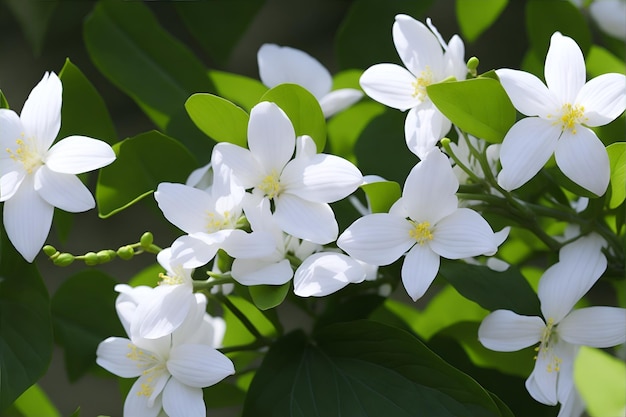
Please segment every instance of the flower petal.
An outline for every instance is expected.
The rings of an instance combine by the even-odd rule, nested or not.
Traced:
[[[585,83],[586,77],[586,72],[584,58],[581,49],[572,38],[563,35],[559,32],[555,32],[551,37],[550,43],[545,62],[545,69],[544,73],[547,85],[550,91],[563,103],[573,103],[580,90]]]
[[[365,70],[361,76],[359,82],[361,87],[370,98],[389,107],[404,111],[420,104],[422,100],[415,92],[414,84],[416,81],[416,77],[407,70],[399,65],[382,63],[374,65]]]
[[[197,268],[205,265],[213,259],[219,249],[219,241],[212,244],[207,243],[202,239],[200,239],[196,236],[185,235],[178,238],[172,243],[172,253],[176,261],[185,268]],[[226,238],[221,233],[219,237]]]
[[[160,285],[153,289],[150,300],[139,304],[136,310],[131,324],[130,331],[133,336],[137,335],[142,338],[153,339],[159,338],[170,334],[182,324],[183,320],[187,317],[191,304],[195,302],[190,285]]]
[[[3,175],[0,179],[0,202],[6,201],[13,197],[18,190],[22,183],[26,177],[26,172],[22,169],[11,171]],[[1,163],[5,163],[5,161],[1,161]],[[10,165],[7,162],[6,165]]]
[[[332,82],[332,77],[326,68],[317,60],[308,54],[300,50],[289,47],[272,44],[263,44],[257,53],[257,57],[260,79],[265,85],[271,88],[284,83],[290,83],[299,85],[305,88],[315,96],[318,100],[323,97],[331,90]]]
[[[201,388],[213,385],[230,375],[235,373],[234,365],[230,359],[220,352],[215,349],[205,345],[187,344],[182,344],[172,349],[167,364],[167,368],[174,378],[191,387]]]
[[[478,331],[478,337],[481,343],[487,348],[495,351],[506,352],[517,351],[537,343],[540,341],[545,324],[541,318],[533,316],[522,316],[508,310],[496,310],[483,319]]]
[[[114,337],[110,337],[99,343],[96,353],[96,363],[103,368],[115,375],[124,378],[130,378],[140,376],[148,365],[136,360],[131,359],[131,353],[134,346],[130,340],[126,338]]]
[[[295,131],[291,122],[287,115],[276,104],[268,102],[261,102],[251,109],[248,127],[248,147],[261,166],[265,175],[275,174],[279,174],[287,163],[293,156],[295,149],[296,138]]]
[[[604,0],[602,1],[596,1],[589,5],[589,11],[594,20],[595,20],[603,31],[613,37],[626,41],[626,3],[622,0]]]
[[[569,313],[558,325],[559,336],[565,341],[573,344],[604,348],[620,345],[626,342],[626,309],[622,308],[597,306],[575,310]]]
[[[432,102],[427,101],[420,106],[409,111],[405,120],[405,139],[409,150],[419,157],[420,159],[424,159],[429,152],[434,149],[438,141],[447,134],[451,126],[451,122],[434,106]]]
[[[581,88],[576,99],[576,104],[583,106],[585,119],[584,124],[592,127],[601,126],[609,123],[614,120],[626,110],[626,76],[622,74],[612,73],[601,75],[590,80]]]
[[[603,144],[592,130],[579,125],[575,134],[569,131],[564,131],[555,149],[555,155],[556,163],[564,174],[575,183],[592,192],[599,196],[605,193],[608,186],[610,178],[610,164],[607,152]]]
[[[538,402],[548,405],[556,405],[558,401],[557,396],[557,379],[560,372],[547,372],[546,369],[550,363],[548,355],[538,355],[533,371],[525,383],[528,392]]]
[[[430,247],[435,253],[448,259],[458,259],[486,254],[491,255],[497,251],[497,241],[500,239],[494,233],[487,221],[478,213],[470,209],[465,208],[461,208],[439,221],[432,232],[433,238],[430,242]]]
[[[180,382],[176,378],[171,378],[168,382],[163,391],[162,399],[163,409],[168,417],[206,417],[206,406],[204,402],[202,389],[188,386]]]
[[[498,182],[501,187],[509,191],[519,188],[536,175],[549,159],[557,145],[558,139],[561,133],[560,127],[540,118],[533,117],[523,119],[514,124],[505,136],[500,151],[500,157],[502,169],[498,177]]]
[[[24,104],[20,117],[24,127],[26,136],[33,137],[36,141],[41,154],[47,150],[53,142],[59,132],[61,123],[62,89],[62,85],[60,80],[54,72],[46,72],[41,80],[32,90]]]
[[[34,180],[31,176],[27,176],[24,180],[18,191],[9,200],[4,203],[3,214],[3,221],[6,232],[9,239],[18,252],[23,256],[26,261],[31,262],[42,248],[49,233],[52,221],[54,211],[52,206],[39,196],[39,195],[34,189]]]
[[[518,111],[527,116],[538,116],[544,118],[556,114],[561,110],[562,103],[556,97],[543,83],[539,78],[529,73],[523,71],[507,69],[498,69],[496,73],[502,85],[514,106]]]
[[[362,282],[365,278],[365,271],[360,263],[343,254],[330,252],[322,252],[311,255],[299,266],[294,275],[294,293],[301,297],[307,297],[311,296],[322,297],[336,292],[350,283],[357,283]]]
[[[277,261],[269,261],[253,259],[234,259],[231,269],[231,274],[234,279],[241,284],[246,286],[259,285],[281,285],[289,281],[293,275],[293,270],[288,260],[284,259]]]
[[[108,165],[114,161],[116,157],[112,147],[104,141],[82,136],[69,136],[53,145],[48,152],[44,161],[51,170],[61,173],[74,174],[78,174],[94,170]]]
[[[160,395],[153,397],[145,392],[144,394],[144,388],[146,385],[147,379],[152,376],[143,375],[133,384],[127,395],[124,405],[123,416],[150,417],[158,417],[162,409],[162,399]]]
[[[95,201],[90,191],[76,175],[70,174],[60,173],[50,170],[47,165],[43,165],[36,173],[34,177],[34,187],[41,197],[51,205],[68,212],[83,212],[91,209],[95,207]]]
[[[187,233],[205,232],[208,224],[207,212],[213,212],[215,209],[215,203],[210,194],[202,190],[193,187],[175,183],[160,183],[154,195],[159,207],[169,222]]]
[[[359,218],[343,232],[337,241],[337,245],[351,256],[361,261],[375,265],[388,265],[400,258],[415,242],[408,233],[413,229],[411,223],[400,217],[383,213],[376,213]]]
[[[255,187],[263,178],[264,174],[262,168],[249,150],[233,144],[227,143],[218,143],[213,147],[211,162],[215,170],[219,172],[219,166],[226,166],[232,170],[232,176],[237,184],[246,189]]]
[[[395,21],[392,28],[393,41],[399,56],[407,69],[417,76],[423,71],[429,70],[436,74],[441,74],[443,70],[443,54],[442,47],[434,34],[422,23],[407,15],[400,14],[395,17]]]
[[[273,217],[276,222],[283,231],[298,238],[308,240],[315,243],[322,244],[327,244],[337,239],[338,227],[334,214],[329,204],[310,202],[293,195],[285,193],[275,199],[275,211]]]
[[[402,267],[401,274],[404,287],[410,297],[415,301],[423,296],[435,278],[439,269],[440,263],[440,259],[439,255],[432,251],[427,244],[421,245],[416,243],[409,251],[406,255]]]
[[[466,79],[467,73],[467,65],[464,58],[465,52],[464,44],[461,38],[457,35],[453,35],[448,44],[448,48],[444,53],[444,62],[445,68],[443,73],[447,76],[453,76],[458,80],[462,80]]]
[[[271,233],[260,231],[249,233],[244,232],[243,230],[236,229],[231,231],[219,246],[231,256],[235,258],[247,258],[247,259],[264,257],[272,255],[275,250],[275,241]]]
[[[320,98],[319,103],[325,118],[328,118],[358,102],[363,96],[363,94],[360,90],[351,88],[345,88],[332,91]]]

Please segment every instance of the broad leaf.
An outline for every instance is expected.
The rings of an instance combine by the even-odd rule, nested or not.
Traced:
[[[515,109],[501,84],[492,78],[480,78],[453,82],[446,82],[429,85],[427,89],[428,95],[438,109],[460,129],[474,136],[492,143],[500,143],[511,126],[515,123],[516,115]]]
[[[4,3],[13,13],[16,19],[20,24],[22,30],[26,38],[30,44],[35,55],[39,56],[46,38],[46,34],[50,20],[58,4],[56,0],[49,1],[15,0],[6,0]]]
[[[626,196],[626,142],[619,142],[611,144],[606,148],[609,156],[611,173],[610,180],[610,185],[611,195],[609,203],[609,208],[616,208],[625,200]]]
[[[191,96],[185,103],[185,107],[191,119],[201,131],[213,139],[218,142],[229,142],[245,148],[247,144],[247,128],[249,116],[244,110],[226,99],[207,93],[198,93]]]
[[[226,306],[224,309],[224,319],[226,322],[226,331],[222,345],[225,347],[234,346],[253,342],[255,338],[245,327],[237,316]],[[276,330],[273,324],[253,304],[240,297],[231,295],[228,298],[236,308],[252,322],[263,336],[270,336],[275,334]]]
[[[574,363],[574,381],[579,392],[586,404],[590,417],[621,416],[626,408],[626,398],[624,394],[626,390],[626,366],[623,361],[598,349],[583,346]]]
[[[154,192],[160,182],[175,182],[184,183],[190,172],[198,166],[194,158],[185,147],[175,140],[156,131],[151,131],[119,142],[112,147],[118,156],[114,163],[100,170],[96,191],[96,198],[100,217],[106,218],[126,208]]]
[[[214,70],[209,70],[208,75],[214,85],[217,95],[233,102],[240,106],[248,112],[259,102],[261,97],[269,89],[259,81],[251,78],[236,74]]]
[[[28,389],[15,401],[14,406],[23,417],[61,417],[61,413],[59,412],[43,390],[36,383]]]
[[[354,153],[354,148],[358,139],[363,131],[372,120],[384,112],[384,108],[381,104],[370,101],[365,101],[356,104],[335,115],[329,120],[327,125],[328,131],[328,138],[331,150],[335,154],[356,163],[357,158]]]
[[[492,25],[507,6],[509,0],[456,0],[456,13],[460,28],[464,39],[470,42],[475,40],[487,29]]]
[[[399,184],[393,181],[382,181],[362,185],[361,188],[365,191],[367,198],[369,207],[372,213],[387,213],[393,204],[401,197],[402,191]]]
[[[291,288],[291,281],[281,285],[257,285],[249,287],[249,292],[253,302],[260,310],[267,310],[275,307],[281,304],[287,295]]]
[[[9,109],[10,107],[8,102],[5,96],[0,89],[0,109]]]
[[[617,73],[626,74],[626,66],[624,60],[619,58],[606,49],[603,48],[597,45],[592,45],[586,58],[585,62],[588,75],[592,78],[607,73]]]

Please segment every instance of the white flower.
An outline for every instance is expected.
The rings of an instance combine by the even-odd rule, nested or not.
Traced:
[[[188,177],[185,183],[185,185],[191,186],[209,192],[213,182],[213,176],[212,163],[207,164],[194,170]]]
[[[341,253],[329,251],[316,253],[308,257],[304,261],[297,269],[294,276],[294,293],[301,297],[308,297],[310,296],[321,297],[331,294],[343,288],[350,283],[358,283],[363,282],[366,278],[366,270],[365,265]]]
[[[616,38],[626,41],[626,0],[596,0],[589,6],[589,10],[593,19],[604,32]]]
[[[535,76],[526,72],[502,68],[496,72],[503,86],[517,110],[528,116],[514,124],[504,138],[500,153],[502,168],[497,182],[506,190],[513,190],[523,185],[537,173],[554,152],[557,165],[565,175],[577,184],[598,195],[602,195],[607,187],[610,175],[609,159],[605,147],[590,127],[602,126],[617,118],[626,109],[626,76],[615,73],[603,74],[585,83],[585,64],[582,52],[574,40],[555,32],[552,36],[545,63],[546,86]]]
[[[162,409],[169,417],[196,416],[206,416],[206,409],[203,398],[202,388],[213,385],[235,372],[233,364],[225,355],[215,349],[223,336],[223,321],[211,318],[205,313],[206,298],[204,302],[199,302],[180,327],[170,335],[155,339],[144,339],[129,333],[130,338],[112,337],[106,339],[98,346],[96,363],[115,375],[126,378],[139,377],[127,395],[124,407],[124,415],[130,417],[157,417]],[[120,317],[123,323],[132,317],[132,297],[125,296],[125,300]]]
[[[402,269],[402,280],[406,290],[413,300],[420,298],[432,283],[439,269],[440,256],[450,259],[459,259],[483,254],[490,255],[494,254],[502,240],[504,234],[495,234],[487,222],[475,211],[465,208],[458,208],[458,201],[455,194],[459,185],[446,156],[435,148],[412,169],[406,180],[401,199],[393,205],[389,213],[379,213],[367,215],[355,221],[338,239],[337,245],[352,257],[373,265],[388,265],[406,254]]]
[[[607,261],[601,251],[604,241],[596,235],[589,235],[565,246],[559,252],[559,261],[546,270],[539,283],[538,292],[543,318],[519,315],[509,310],[496,310],[484,319],[479,329],[479,339],[485,347],[498,351],[515,351],[539,343],[534,370],[526,381],[526,387],[533,398],[542,403],[550,405],[560,404],[576,407],[577,399],[573,396],[573,361],[580,345],[596,347],[610,347],[626,342],[626,309],[613,307],[590,307],[573,310],[574,306],[593,285],[606,269]]]
[[[265,85],[271,88],[284,83],[290,83],[302,86],[317,98],[325,117],[328,118],[355,103],[363,96],[362,92],[356,89],[348,88],[331,91],[332,85],[332,77],[326,68],[318,61],[303,51],[288,47],[271,44],[263,44],[259,50],[257,56],[260,78]]]
[[[326,244],[336,239],[338,232],[338,226],[333,212],[329,204],[345,197],[354,191],[362,182],[362,174],[351,162],[333,155],[315,153],[315,145],[309,136],[299,137],[297,153],[295,131],[288,117],[275,103],[263,102],[258,104],[251,110],[248,128],[248,144],[249,150],[230,143],[219,143],[214,147],[212,161],[214,169],[223,165],[232,170],[233,179],[245,189],[251,189],[252,193],[273,201],[274,205],[273,217],[282,230],[293,236],[320,244]]]
[[[428,18],[427,26],[407,15],[397,15],[392,30],[394,45],[405,67],[389,63],[377,64],[367,69],[361,77],[360,84],[366,94],[375,100],[390,107],[404,111],[410,109],[405,120],[405,138],[409,149],[422,159],[450,129],[451,123],[434,105],[427,95],[426,87],[452,77],[461,80],[466,78],[467,69],[464,59],[464,45],[461,39],[455,34],[447,45]]]
[[[496,175],[499,161],[500,144],[492,144],[488,145],[487,142],[478,139],[471,135],[467,135],[467,140],[464,135],[458,132],[458,143],[450,142],[450,147],[455,157],[466,167],[470,169],[473,174],[480,178],[485,178],[485,173],[479,161],[474,156],[470,150],[470,146],[475,149],[480,153],[485,155],[491,174]],[[469,174],[456,164],[452,169],[460,184],[467,184],[469,179]]]
[[[4,202],[3,222],[8,236],[17,250],[28,262],[32,262],[47,238],[52,222],[54,207],[70,212],[82,212],[95,207],[95,202],[89,190],[76,175],[103,167],[114,161],[115,155],[111,147],[102,141],[82,136],[70,136],[53,144],[61,126],[62,84],[55,73],[46,73],[43,78],[31,92],[25,103],[20,116],[8,109],[0,109],[0,148],[4,150],[0,155],[0,202]]]

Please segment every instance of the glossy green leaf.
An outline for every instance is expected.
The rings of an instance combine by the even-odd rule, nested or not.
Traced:
[[[492,78],[479,78],[453,82],[447,82],[432,84],[427,87],[428,96],[442,113],[463,131],[492,143],[500,143],[511,126],[516,122],[516,111],[501,84]]]
[[[626,198],[626,142],[611,143],[607,148],[607,152],[609,156],[611,176],[610,177],[610,185],[611,195],[609,203],[609,208],[617,208]]]
[[[249,289],[250,295],[255,305],[262,310],[267,310],[275,307],[281,304],[291,289],[291,283],[290,281],[282,285],[260,285],[250,286]]]
[[[356,163],[357,159],[354,153],[354,147],[362,132],[373,119],[382,114],[385,110],[383,105],[370,101],[364,101],[354,105],[335,115],[329,120],[327,125],[328,131],[328,138],[331,151],[335,154]]]
[[[14,15],[19,23],[26,38],[30,44],[35,55],[39,56],[46,39],[47,31],[50,21],[58,4],[56,0],[47,1],[29,0],[5,0],[5,4]]]
[[[318,152],[323,152],[326,141],[326,122],[319,104],[316,98],[304,88],[298,85],[292,84],[281,84],[269,90],[261,97],[260,101],[267,101],[275,103],[287,114],[293,125],[297,136],[306,135],[311,136],[316,144]]]
[[[20,413],[24,417],[61,417],[61,413],[59,412],[43,390],[36,383],[29,388],[15,401],[14,406]]]
[[[574,364],[574,378],[576,386],[587,407],[587,411],[591,417],[618,417],[623,416],[626,409],[626,367],[625,362],[598,349],[582,346]]]
[[[488,393],[471,378],[446,363],[409,333],[380,323],[362,320],[333,324],[319,331],[313,342],[309,342],[303,333],[298,331],[285,336],[272,346],[251,384],[244,406],[243,416],[286,416],[317,417],[333,415],[349,416],[380,415],[391,417],[450,416],[468,415],[477,416],[498,416],[502,415]]]
[[[10,109],[9,103],[8,102],[5,96],[1,90],[0,91],[0,108],[3,109]]]
[[[113,289],[117,283],[114,279],[102,272],[92,269],[88,269],[75,274],[64,281],[51,300],[51,308],[57,342],[63,346],[67,373],[70,381],[75,381],[87,372],[91,366],[95,366],[96,350],[99,343],[110,336],[124,336],[125,334],[117,315],[115,308],[115,301],[117,294]]]
[[[35,265],[28,263],[14,250],[3,229],[0,228],[0,370],[0,413],[9,406],[44,374],[51,360],[53,347],[52,322],[50,311],[50,302],[46,288]]]
[[[510,310],[522,315],[541,316],[539,301],[536,294],[516,267],[510,266],[506,271],[500,272],[495,271],[485,266],[468,264],[455,261],[442,260],[439,274],[445,278],[463,296],[474,301],[484,308],[490,311],[501,309]]]
[[[191,119],[201,131],[213,139],[218,142],[229,142],[243,147],[247,147],[247,128],[249,116],[244,110],[231,102],[221,97],[206,93],[198,93],[191,96],[185,103],[185,107]]]
[[[95,196],[100,217],[106,218],[126,208],[154,192],[160,182],[175,182],[184,183],[190,172],[197,167],[197,162],[187,149],[175,140],[156,131],[151,131],[119,142],[113,146],[117,156],[116,161],[100,170]]]
[[[240,106],[248,112],[250,111],[252,107],[258,103],[263,94],[269,89],[259,81],[255,79],[236,74],[214,70],[208,70],[208,76],[214,85],[217,95],[233,102]]]
[[[61,118],[62,124],[58,137],[63,138],[73,135],[81,135],[99,139],[111,144],[117,141],[117,135],[112,121],[103,99],[85,75],[67,58],[65,63],[59,74],[63,87],[63,102]]]
[[[540,61],[544,62],[552,34],[557,31],[574,39],[585,54],[591,46],[591,34],[588,26],[582,13],[572,2],[564,0],[529,0],[526,4],[526,22],[527,34],[530,42],[531,48]]]
[[[399,184],[393,181],[382,181],[362,185],[361,188],[366,192],[369,207],[372,213],[387,213],[393,204],[401,197],[402,191]]]
[[[460,28],[464,39],[470,42],[475,40],[496,21],[499,16],[507,6],[509,0],[456,0],[456,13]]]

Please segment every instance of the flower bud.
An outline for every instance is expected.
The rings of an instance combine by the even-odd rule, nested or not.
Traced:
[[[56,255],[57,251],[56,248],[50,245],[45,245],[43,248],[43,252],[47,255],[45,256],[52,257],[55,253]]]
[[[117,251],[117,256],[124,260],[129,260],[133,258],[134,254],[134,249],[129,245],[128,245],[120,247]]]
[[[98,259],[98,263],[105,263],[110,261],[116,256],[116,252],[112,250],[102,250],[96,253]]]
[[[98,255],[94,252],[87,252],[83,257],[83,259],[86,265],[91,266],[97,265],[99,262]]]
[[[55,265],[65,267],[63,266],[68,266],[73,263],[73,262],[75,258],[72,254],[68,253],[60,253],[53,261]]]
[[[140,241],[141,248],[148,249],[153,242],[153,234],[150,232],[146,232],[141,236]]]

